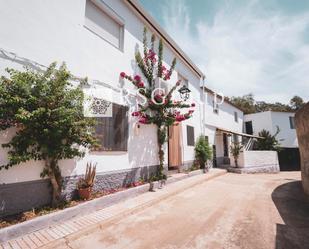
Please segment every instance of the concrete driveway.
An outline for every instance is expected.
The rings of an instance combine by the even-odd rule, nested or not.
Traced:
[[[300,172],[283,172],[278,174],[264,174],[248,175],[226,174],[191,188],[160,202],[153,206],[135,214],[125,217],[110,224],[102,225],[95,231],[88,234],[84,234],[73,240],[68,241],[66,246],[62,245],[53,248],[71,248],[76,249],[89,248],[93,249],[124,248],[165,248],[169,249],[176,248],[244,248],[248,249],[255,248],[261,249],[282,248],[309,248],[309,205],[302,193],[300,178]]]

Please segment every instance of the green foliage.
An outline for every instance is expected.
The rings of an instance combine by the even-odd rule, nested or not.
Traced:
[[[178,122],[188,119],[192,116],[194,110],[190,110],[184,114],[180,113],[179,109],[194,107],[194,105],[188,104],[181,101],[174,101],[172,98],[176,88],[181,84],[178,82],[172,87],[168,93],[156,92],[154,97],[155,101],[152,98],[152,92],[155,87],[154,83],[155,79],[160,78],[165,81],[169,80],[176,66],[176,59],[174,58],[169,69],[163,66],[163,42],[161,38],[159,41],[157,54],[155,51],[155,38],[154,33],[151,37],[150,47],[148,44],[147,35],[147,29],[144,27],[143,40],[143,53],[137,51],[135,55],[136,62],[140,70],[146,79],[148,84],[146,85],[142,81],[142,77],[138,75],[133,76],[126,75],[123,71],[120,75],[121,77],[131,81],[132,84],[139,89],[141,94],[145,96],[148,102],[143,106],[139,104],[139,110],[133,113],[132,115],[138,118],[139,123],[146,124],[155,124],[157,127],[158,149],[159,165],[159,171],[157,176],[161,179],[167,178],[163,173],[164,152],[162,148],[164,143],[166,142],[167,134],[167,128]]]
[[[201,169],[203,169],[205,168],[205,164],[207,161],[208,160],[212,158],[212,150],[204,136],[200,136],[197,141],[195,145],[195,160],[198,164]]]
[[[95,179],[96,173],[96,168],[97,164],[87,163],[86,170],[84,177],[79,179],[78,184],[77,182],[77,187],[78,189],[82,189],[86,188],[93,187]]]
[[[230,151],[233,157],[234,157],[235,165],[237,168],[238,166],[238,160],[241,150],[242,152],[243,146],[242,144],[238,142],[233,142],[235,143],[232,143],[230,147]]]
[[[288,112],[295,111],[302,107],[305,103],[302,98],[298,96],[294,96],[290,101],[289,105],[280,103],[281,102],[270,103],[263,101],[255,101],[253,94],[248,94],[241,97],[231,97],[229,100],[235,105],[244,111],[245,114],[247,114],[259,112],[269,111]]]
[[[302,98],[296,95],[290,100],[290,105],[293,110],[296,111],[305,105],[305,103]]]
[[[232,97],[230,98],[230,102],[231,102],[242,110],[243,110],[245,114],[253,113],[255,112],[255,108],[254,106],[255,102],[253,94],[248,94],[241,97]]]
[[[273,135],[268,131],[264,129],[258,134],[259,136],[265,138],[263,139],[258,139],[254,147],[257,150],[270,150],[279,151],[280,149],[280,144],[276,137],[279,134],[280,130],[278,126],[277,125],[277,130],[275,134]]]
[[[24,71],[20,71],[12,69],[7,70],[9,78],[2,76],[0,80],[0,129],[5,130],[11,127],[15,127],[17,131],[14,137],[7,143],[1,145],[8,149],[8,164],[0,166],[0,169],[11,167],[30,160],[45,160],[45,167],[41,176],[49,176],[51,180],[53,188],[53,198],[54,204],[59,199],[60,195],[62,179],[60,170],[58,164],[59,160],[83,156],[84,154],[79,148],[79,146],[89,147],[96,142],[91,132],[94,121],[83,117],[83,101],[84,97],[83,92],[79,87],[75,87],[70,83],[72,76],[64,64],[57,70],[56,63],[52,63],[45,72],[39,72],[28,69]]]

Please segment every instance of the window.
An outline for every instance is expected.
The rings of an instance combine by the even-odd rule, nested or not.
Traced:
[[[194,127],[190,126],[187,125],[187,145],[190,146],[194,146],[195,144],[194,129]]]
[[[101,117],[97,118],[97,123],[95,129],[95,134],[99,142],[100,146],[99,151],[127,151],[128,129],[128,117],[127,115],[128,107],[119,105],[113,103],[112,117]]]
[[[215,114],[219,114],[219,104],[217,103],[215,104],[214,100],[213,102],[213,111]]]
[[[246,122],[245,123],[245,129],[247,134],[253,135],[253,130],[252,121],[248,121]]]
[[[238,114],[235,110],[234,114],[234,118],[235,122],[239,123],[238,122]]]
[[[209,137],[207,136],[205,136],[205,140],[208,145],[209,145]]]
[[[105,40],[117,48],[122,50],[123,48],[124,23],[120,17],[111,9],[101,1],[97,0],[86,0],[85,17],[85,27],[89,30]]]
[[[289,117],[290,127],[291,129],[295,129],[295,118],[292,116]]]

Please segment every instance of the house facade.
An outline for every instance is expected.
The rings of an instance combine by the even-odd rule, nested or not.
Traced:
[[[241,142],[243,133],[243,111],[238,108],[232,104],[226,99],[207,88],[203,88],[206,94],[205,103],[205,120],[204,124],[205,128],[205,133],[209,138],[209,143],[213,146],[214,160],[214,166],[220,167],[221,165],[230,164],[229,156],[230,158],[230,146],[233,141]]]
[[[242,133],[243,112],[226,101],[217,104],[214,92],[201,87],[205,82],[203,73],[166,33],[136,1],[126,0],[90,0],[44,1],[30,0],[24,3],[16,0],[0,3],[0,26],[2,33],[0,40],[0,74],[5,75],[5,68],[14,68],[22,70],[24,66],[43,71],[53,61],[60,63],[65,62],[73,75],[80,78],[88,76],[89,86],[93,92],[99,93],[110,105],[113,113],[111,117],[99,118],[96,133],[102,145],[99,151],[87,151],[85,157],[61,161],[60,166],[64,181],[63,195],[68,199],[73,197],[77,180],[85,171],[87,162],[97,162],[96,190],[116,188],[143,178],[147,178],[156,171],[158,165],[156,127],[152,125],[138,125],[131,113],[136,110],[136,105],[128,101],[128,96],[132,99],[136,98],[132,84],[122,81],[118,75],[122,71],[132,74],[140,74],[138,67],[135,63],[134,56],[137,49],[142,50],[143,28],[145,27],[158,38],[162,38],[164,43],[164,63],[169,66],[175,56],[178,61],[170,82],[175,83],[179,78],[191,90],[190,101],[196,105],[193,117],[183,122],[179,126],[170,128],[168,142],[165,147],[165,168],[190,167],[194,159],[194,144],[199,135],[207,136],[210,144],[215,148],[215,156],[220,165],[227,158],[230,139],[230,132]],[[0,202],[2,206],[0,217],[44,205],[50,203],[50,193],[49,180],[40,178],[40,174],[43,168],[43,161],[30,161],[0,172]],[[11,129],[0,133],[0,144],[10,141],[16,130]],[[0,165],[6,164],[8,159],[6,150],[0,147]]]
[[[297,137],[294,118],[295,114],[294,112],[284,112],[266,111],[252,114],[248,114],[244,116],[244,124],[245,132],[249,134],[258,135],[258,133],[264,129],[268,131],[273,135],[277,133],[277,127],[279,128],[279,132],[276,137],[279,142],[281,149],[278,153],[279,158],[280,170],[300,170],[300,161]]]

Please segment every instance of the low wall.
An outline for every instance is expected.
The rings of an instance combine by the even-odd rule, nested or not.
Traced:
[[[48,205],[51,203],[51,188],[49,179],[41,179],[39,180],[6,184],[0,184],[0,218],[10,215],[15,214]],[[150,167],[145,167],[106,172],[102,174],[97,174],[94,187],[94,191],[114,189],[126,186],[141,179],[148,179],[150,175],[155,174],[157,170],[157,166],[148,166]],[[63,187],[62,194],[64,199],[69,200],[73,199],[77,197],[76,184],[80,176],[76,176],[72,177],[63,177]]]
[[[238,160],[238,166],[236,171],[242,171],[241,173],[243,172],[248,173],[267,172],[271,173],[278,172],[280,171],[278,159],[278,155],[276,151],[244,151],[240,153]],[[230,158],[231,164],[231,166],[235,168],[235,162],[233,157]]]
[[[300,155],[301,159],[301,173],[302,183],[304,190],[304,191],[308,196],[309,194],[309,103],[308,103],[296,113],[295,118],[295,122],[297,135],[298,139]]]

